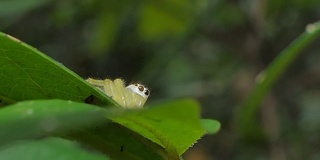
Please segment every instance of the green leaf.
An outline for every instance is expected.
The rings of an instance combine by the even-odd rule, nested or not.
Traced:
[[[108,117],[112,120],[122,125],[121,126],[114,123],[107,124],[98,128],[90,129],[85,132],[76,133],[70,136],[70,137],[82,142],[114,157],[120,157],[124,159],[138,159],[142,157],[153,157],[153,159],[159,159],[161,156],[164,159],[179,159],[179,156],[185,152],[190,147],[201,137],[208,131],[211,133],[217,132],[219,123],[213,120],[206,120],[200,121],[199,116],[200,116],[198,104],[194,101],[189,99],[183,99],[185,100],[180,100],[162,103],[157,105],[153,105],[143,109],[137,110],[126,110],[126,113],[120,115]],[[124,148],[122,152],[120,152],[121,148]],[[205,124],[207,128],[202,127]]]
[[[142,157],[156,159],[179,159],[179,156],[185,152],[190,147],[201,137],[207,132],[210,133],[215,133],[219,128],[219,123],[213,120],[206,120],[200,121],[199,117],[200,115],[198,104],[194,101],[189,99],[173,101],[150,106],[143,109],[135,110],[128,110],[127,108],[125,113],[114,116],[107,117],[120,124],[111,123],[106,125],[73,134],[69,138],[74,139],[99,150],[113,157],[121,157],[121,159],[141,159]],[[201,127],[205,124],[207,128]]]
[[[18,101],[34,99],[63,99],[81,102],[85,102],[88,97],[98,97],[99,101],[95,100],[91,103],[99,104],[102,100],[102,104],[117,105],[116,103],[100,91],[84,81],[83,79],[61,64],[55,61],[34,48],[6,34],[0,33],[0,85],[1,83],[0,92],[0,100],[4,101],[10,98],[9,105],[13,101]]]
[[[2,160],[58,160],[56,159],[63,160],[89,160],[87,159],[94,160],[108,160],[109,158],[103,155],[96,153],[91,152],[83,148],[77,143],[62,139],[58,138],[48,138],[34,141],[30,140],[26,141],[20,141],[16,143],[10,145],[0,150],[0,156]]]
[[[77,127],[87,127],[98,123],[106,123],[107,121],[104,116],[115,113],[110,110],[108,111],[96,106],[80,103],[70,101],[58,100],[36,100],[34,101],[30,101],[20,102],[10,106],[5,107],[0,110],[0,146],[12,141],[22,139],[29,138],[33,138],[46,135],[55,133],[59,133],[73,129],[77,129]]]
[[[138,133],[134,132],[129,129],[122,126],[116,123],[109,123],[104,125],[76,132],[67,136],[68,139],[72,139],[82,143],[110,156],[111,158],[118,159],[122,159],[139,160],[144,159],[161,160],[166,159],[167,155],[165,149],[161,146],[150,141]]]
[[[207,133],[212,134],[214,134],[220,130],[220,123],[218,121],[209,119],[201,119],[201,126],[205,129]]]
[[[151,106],[149,108],[126,115],[120,116],[116,118],[111,118],[116,122],[138,133],[156,143],[166,148],[168,153],[173,155],[176,154],[180,155],[183,153],[202,136],[206,133],[205,129],[201,126],[200,121],[200,112],[198,104],[194,100],[187,99],[183,100],[163,103],[157,105]]]
[[[145,159],[149,158],[156,159],[163,159],[161,155],[166,155],[163,148],[159,145],[153,144],[143,137],[142,136],[114,123],[107,123],[112,122],[106,118],[109,117],[116,117],[123,114],[127,115],[137,111],[114,108],[103,108],[87,104],[62,100],[34,100],[32,101],[26,101],[17,103],[0,109],[0,146],[3,147],[18,140],[39,138],[45,136],[59,136],[78,141],[109,155],[126,159]]]
[[[12,37],[4,34],[0,34],[0,64],[4,64],[0,66],[0,105],[5,105],[25,100],[36,99],[62,99],[75,101],[75,102],[60,100],[42,100],[23,102],[0,109],[0,145],[17,140],[42,136],[55,135],[78,141],[109,155],[113,158],[128,159],[180,159],[179,156],[183,153],[207,132],[210,133],[217,131],[217,128],[208,128],[208,121],[205,125],[205,129],[200,119],[200,113],[198,104],[192,100],[181,100],[163,103],[152,106],[139,110],[134,110],[115,108],[101,108],[92,105],[82,104],[83,102],[87,102],[98,105],[108,104],[111,105],[118,105],[102,92],[86,82],[80,77],[71,71],[35,49]],[[107,123],[107,119],[110,119],[118,123]],[[215,123],[212,127],[218,127]]]

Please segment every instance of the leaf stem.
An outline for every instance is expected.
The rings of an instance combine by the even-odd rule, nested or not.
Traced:
[[[295,59],[296,59],[303,49],[307,47],[320,33],[320,21],[316,22],[317,23],[307,25],[304,33],[303,33],[297,38],[277,56],[273,62],[262,72],[258,75],[256,80],[256,84],[254,88],[246,100],[242,105],[240,112],[236,116],[236,121],[238,129],[241,137],[251,131],[254,126],[255,121],[254,118],[257,111],[260,105],[259,105],[263,99],[265,95],[269,92],[271,88],[280,77],[281,75]]]

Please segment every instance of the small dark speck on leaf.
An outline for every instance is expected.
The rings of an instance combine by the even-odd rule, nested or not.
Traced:
[[[124,146],[121,146],[120,151],[121,152],[123,152]]]
[[[83,101],[88,104],[93,104],[94,100],[94,96],[92,95],[89,96]]]

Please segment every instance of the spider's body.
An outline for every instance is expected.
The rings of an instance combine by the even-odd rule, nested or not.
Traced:
[[[150,93],[150,92],[147,88],[142,85],[137,83],[135,84],[131,84],[126,87],[124,81],[121,79],[116,79],[113,81],[109,79],[101,80],[94,79],[90,78],[89,77],[86,81],[98,88],[102,90],[105,94],[112,98],[115,101],[125,108],[142,108],[146,101]]]

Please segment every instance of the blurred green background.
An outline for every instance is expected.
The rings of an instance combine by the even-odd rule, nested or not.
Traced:
[[[151,96],[148,103],[169,99],[185,97],[191,97],[199,100],[202,107],[202,117],[220,120],[222,127],[221,131],[216,135],[204,137],[184,154],[184,158],[188,160],[245,160],[250,159],[295,160],[306,159],[315,160],[320,159],[320,85],[319,81],[320,73],[320,67],[319,40],[313,43],[295,61],[281,77],[270,93],[266,97],[260,107],[256,116],[257,120],[263,131],[262,135],[250,138],[250,136],[240,137],[235,125],[235,118],[241,109],[240,107],[254,86],[255,78],[277,55],[280,51],[305,30],[305,26],[318,20],[320,16],[320,1],[316,0],[179,0],[140,0],[136,1],[124,0],[68,0],[0,0],[0,27],[1,31],[11,35],[35,47],[66,66],[84,78],[90,77],[99,78],[123,78],[128,82],[140,82],[151,88]]]

